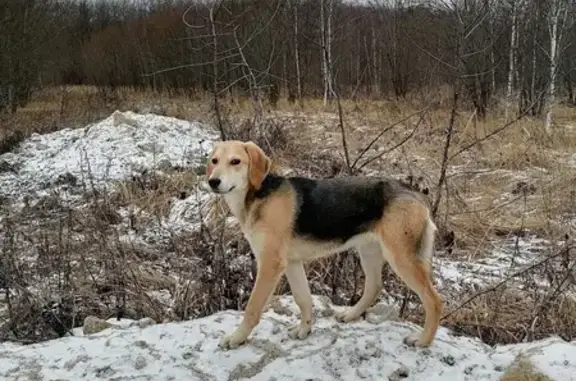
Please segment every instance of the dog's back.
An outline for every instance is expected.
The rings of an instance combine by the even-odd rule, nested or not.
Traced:
[[[412,190],[406,185],[398,180],[366,177],[348,177],[324,179],[315,179],[300,177],[283,177],[269,174],[263,182],[261,189],[255,194],[256,198],[263,199],[281,188],[290,187],[295,194],[296,200],[294,222],[294,233],[304,238],[322,241],[335,241],[341,243],[345,242],[355,235],[361,234],[369,230],[371,226],[382,218],[388,206],[396,199],[404,197],[424,202],[422,195]]]

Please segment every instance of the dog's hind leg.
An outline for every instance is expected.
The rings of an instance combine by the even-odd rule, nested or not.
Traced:
[[[304,267],[302,262],[289,262],[286,271],[286,275],[294,299],[300,310],[301,316],[301,323],[291,328],[290,335],[293,339],[303,339],[307,337],[311,330],[313,322],[313,303],[311,294]]]
[[[429,346],[435,337],[443,310],[443,300],[434,287],[430,275],[431,270],[430,261],[432,255],[434,226],[424,206],[415,202],[400,202],[390,207],[377,230],[380,234],[385,255],[391,267],[396,273],[419,297],[423,304],[425,312],[424,332],[406,338],[405,343],[412,346],[424,347]]]
[[[336,314],[336,319],[342,322],[348,322],[356,320],[361,317],[364,313],[378,297],[382,288],[382,280],[381,271],[385,260],[382,251],[381,245],[377,242],[367,242],[357,248],[362,268],[365,275],[365,284],[363,293],[359,301],[352,307],[343,312]]]

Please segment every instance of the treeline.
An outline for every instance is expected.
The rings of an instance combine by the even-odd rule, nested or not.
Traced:
[[[207,91],[222,95],[228,92],[239,92],[257,97],[266,92],[279,94],[295,101],[302,97],[319,96],[328,100],[337,94],[342,97],[404,97],[411,93],[447,85],[461,84],[466,99],[481,115],[485,115],[495,96],[504,96],[513,102],[515,110],[540,115],[554,99],[575,104],[576,62],[576,5],[570,0],[466,0],[438,1],[380,0],[360,2],[345,2],[337,0],[191,0],[187,1],[71,0],[0,0],[0,107],[11,112],[25,104],[33,92],[45,86],[59,84],[86,84],[112,88],[123,86],[185,92]]]

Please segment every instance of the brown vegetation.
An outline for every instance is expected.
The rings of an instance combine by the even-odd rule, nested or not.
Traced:
[[[85,125],[120,109],[154,113],[211,123],[227,138],[253,139],[273,156],[278,170],[313,176],[335,176],[350,173],[398,176],[429,195],[439,227],[438,258],[468,262],[480,260],[511,240],[520,254],[519,239],[533,233],[548,245],[535,259],[543,262],[504,281],[496,287],[467,285],[457,291],[444,286],[449,304],[445,325],[490,343],[513,342],[555,334],[574,339],[576,330],[567,317],[574,313],[574,233],[576,165],[574,154],[576,145],[574,93],[576,45],[566,43],[576,32],[571,6],[553,14],[565,1],[525,1],[520,8],[510,8],[519,2],[453,1],[455,9],[438,5],[412,6],[402,1],[364,6],[330,0],[314,1],[213,1],[191,6],[182,1],[151,2],[146,10],[130,2],[109,1],[13,0],[0,9],[0,153],[12,151],[29,135]],[[63,334],[90,313],[102,316],[152,317],[157,320],[189,319],[227,308],[242,308],[252,284],[254,264],[246,243],[236,228],[224,225],[225,210],[216,202],[196,210],[203,227],[193,234],[177,234],[160,228],[172,204],[195,191],[202,174],[172,167],[164,176],[149,173],[117,183],[109,196],[90,189],[86,208],[67,208],[54,194],[32,208],[15,211],[1,199],[0,281],[8,320],[0,329],[0,339],[35,340]],[[308,266],[314,293],[328,295],[338,304],[355,302],[363,283],[357,259],[343,255]],[[421,315],[410,294],[385,267],[386,290],[402,307],[402,314],[417,322]],[[554,58],[545,48],[557,41],[560,53]],[[562,30],[556,40],[548,32],[554,24]],[[542,122],[554,107],[552,127]],[[138,236],[147,242],[123,240],[123,236]],[[463,306],[455,301],[471,300]]]
[[[9,301],[10,322],[3,327],[2,338],[37,340],[55,334],[63,334],[90,313],[101,316],[152,317],[158,321],[187,319],[212,313],[225,308],[243,308],[253,281],[254,264],[248,247],[237,228],[223,226],[226,211],[221,204],[210,202],[197,211],[206,226],[194,235],[164,231],[159,227],[175,201],[194,194],[202,174],[175,168],[162,175],[150,172],[117,183],[107,197],[91,191],[89,206],[75,211],[62,207],[57,197],[16,214],[4,208],[6,235],[2,242],[4,281],[12,292]],[[573,189],[576,168],[557,164],[569,158],[575,139],[562,129],[548,138],[538,132],[542,125],[527,119],[460,155],[452,164],[446,182],[449,191],[440,204],[438,221],[441,231],[437,248],[439,257],[466,262],[487,256],[507,239],[517,239],[528,232],[551,242],[549,251],[535,259],[551,258],[461,306],[456,303],[482,290],[470,288],[457,292],[445,287],[450,315],[442,323],[459,333],[476,336],[488,343],[507,343],[556,335],[569,339],[576,337],[576,328],[568,317],[576,311],[570,292],[574,292],[573,269],[575,252],[568,237],[563,255],[554,256],[557,242],[573,234],[573,227],[566,223],[576,208]],[[318,114],[319,101],[307,100],[302,108],[281,102],[254,126],[250,104],[243,108],[236,99],[222,102],[230,132],[242,138],[254,138],[276,159],[276,170],[316,176],[346,175],[336,109]],[[423,121],[414,135],[401,146],[361,169],[367,175],[385,174],[400,177],[429,192],[430,198],[435,194],[443,136],[441,132],[449,113],[445,108],[426,111]],[[378,102],[342,101],[351,158],[355,159],[379,131],[423,108],[416,100]],[[351,304],[359,298],[364,280],[356,257],[342,256],[308,265],[313,293],[327,295],[337,304]],[[126,90],[116,109],[158,106],[165,114],[187,119],[207,120],[211,116],[203,101]],[[454,139],[453,152],[498,128],[503,121],[496,116],[469,127],[466,114],[457,119],[457,131],[464,131]],[[421,308],[386,266],[383,271],[387,292],[403,306],[402,315],[421,324]],[[417,115],[386,132],[359,162],[392,148],[418,123]],[[41,248],[41,258],[33,265],[24,258],[31,247]],[[122,233],[145,237],[147,244],[120,239]],[[549,286],[542,291],[534,282],[535,277],[548,279]],[[13,118],[34,111],[34,99],[29,107],[17,111]],[[28,291],[39,279],[43,285],[41,293]],[[42,222],[34,232],[27,227],[32,220]],[[540,170],[520,160],[539,161]],[[119,209],[131,210],[128,217],[118,215]],[[523,140],[535,149],[527,150],[517,141]],[[72,114],[80,114],[82,107],[67,109]],[[49,110],[52,104],[45,100],[41,106]],[[91,92],[72,89],[80,96]],[[289,291],[283,283],[277,292]],[[474,127],[482,132],[467,132]]]

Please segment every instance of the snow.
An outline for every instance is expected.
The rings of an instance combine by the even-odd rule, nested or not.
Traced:
[[[124,112],[116,111],[109,117],[95,124],[75,129],[68,128],[44,135],[35,134],[21,143],[16,151],[0,155],[0,162],[5,162],[5,166],[13,170],[0,171],[0,196],[20,199],[24,195],[36,197],[47,195],[56,188],[62,188],[62,183],[75,182],[84,183],[89,190],[92,185],[99,187],[113,180],[125,179],[132,174],[152,169],[166,169],[173,166],[190,167],[202,165],[216,135],[201,124],[153,114],[139,114],[129,111]]]
[[[68,337],[27,346],[10,343],[0,344],[0,379],[8,381],[24,379],[39,380],[200,380],[385,380],[400,368],[408,371],[407,381],[414,380],[441,381],[448,380],[499,380],[504,371],[520,354],[532,361],[539,370],[557,381],[575,380],[576,371],[576,342],[570,343],[554,338],[528,344],[510,345],[492,348],[475,339],[454,336],[450,331],[441,328],[433,345],[426,349],[417,349],[406,346],[402,341],[403,337],[420,328],[408,323],[387,320],[371,323],[372,319],[345,324],[336,322],[330,313],[341,308],[329,305],[325,300],[318,297],[314,298],[317,320],[313,333],[305,340],[292,340],[287,337],[287,329],[298,322],[297,308],[289,295],[279,298],[276,304],[282,306],[267,311],[248,343],[234,350],[224,351],[218,347],[220,336],[234,329],[241,319],[241,311],[223,311],[207,317],[190,321],[154,325],[144,328],[126,322],[89,336]]]
[[[499,242],[489,256],[473,260],[453,260],[443,257],[436,257],[434,271],[440,287],[448,287],[453,290],[460,291],[468,286],[484,287],[500,280],[521,268],[532,264],[537,261],[542,259],[541,255],[550,245],[549,241],[539,238],[535,235],[528,235],[524,237],[514,237],[504,242]],[[541,283],[545,281],[539,279]]]

